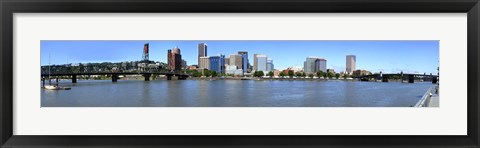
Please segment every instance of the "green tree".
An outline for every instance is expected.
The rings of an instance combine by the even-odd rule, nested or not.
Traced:
[[[334,77],[336,75],[334,73],[330,72],[328,72],[327,75],[328,78],[330,79]]]
[[[345,73],[343,76],[344,79],[347,79],[349,76],[349,74]]]
[[[293,78],[294,74],[294,72],[290,70],[289,72],[288,70],[288,76],[291,78]]]
[[[212,78],[213,77],[217,77],[218,75],[219,74],[215,71],[211,71]]]
[[[271,79],[274,75],[274,72],[272,71],[271,70],[268,74],[268,75]]]
[[[281,74],[279,74],[281,78],[283,78],[287,75],[283,72],[283,71],[279,73]]]
[[[301,72],[297,72],[296,71],[295,76],[299,77],[303,77],[303,73]]]
[[[336,79],[338,79],[340,76],[340,74],[338,73],[335,74]]]
[[[264,76],[264,75],[263,71],[255,71],[254,73],[254,77],[260,77]]]
[[[313,78],[314,76],[315,75],[311,73],[307,76],[309,76],[309,78]]]
[[[206,69],[204,71],[204,76],[209,77],[212,75],[211,71]]]
[[[324,76],[324,72],[322,71],[318,71],[317,73],[317,77],[319,77],[319,78]]]
[[[201,77],[202,75],[202,73],[198,72],[200,71],[194,70],[192,72],[192,76],[195,77]]]

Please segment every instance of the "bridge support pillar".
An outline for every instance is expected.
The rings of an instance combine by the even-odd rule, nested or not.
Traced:
[[[76,75],[72,75],[72,83],[77,83],[77,80]]]
[[[172,80],[172,76],[174,75],[166,75],[167,79],[168,80]]]
[[[436,84],[437,82],[437,77],[432,77],[432,84]]]
[[[414,83],[414,75],[408,75],[408,83]]]
[[[42,85],[44,88],[45,84],[45,77],[42,77]]]
[[[112,82],[117,82],[118,78],[118,75],[116,74],[112,74]]]
[[[151,74],[144,74],[144,80],[146,81],[150,81]]]

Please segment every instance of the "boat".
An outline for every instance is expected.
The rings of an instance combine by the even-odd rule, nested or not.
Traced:
[[[72,88],[68,87],[61,87],[57,85],[47,85],[43,87],[48,90],[69,90]]]
[[[51,81],[49,81],[49,85],[44,85],[43,88],[49,90],[69,90],[72,88],[68,87],[60,87],[58,84],[58,78],[57,80],[57,84],[53,85],[52,86]],[[50,79],[50,64],[51,66],[50,61],[50,54],[49,56],[49,74],[48,79]]]

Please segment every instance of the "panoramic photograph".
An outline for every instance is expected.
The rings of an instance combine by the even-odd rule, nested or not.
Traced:
[[[439,40],[279,40],[41,40],[41,70],[40,79],[41,107],[439,107]]]

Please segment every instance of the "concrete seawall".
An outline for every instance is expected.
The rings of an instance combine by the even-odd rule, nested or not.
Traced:
[[[423,96],[416,104],[414,107],[439,107],[439,85],[434,85],[436,86],[431,86],[426,92]]]

